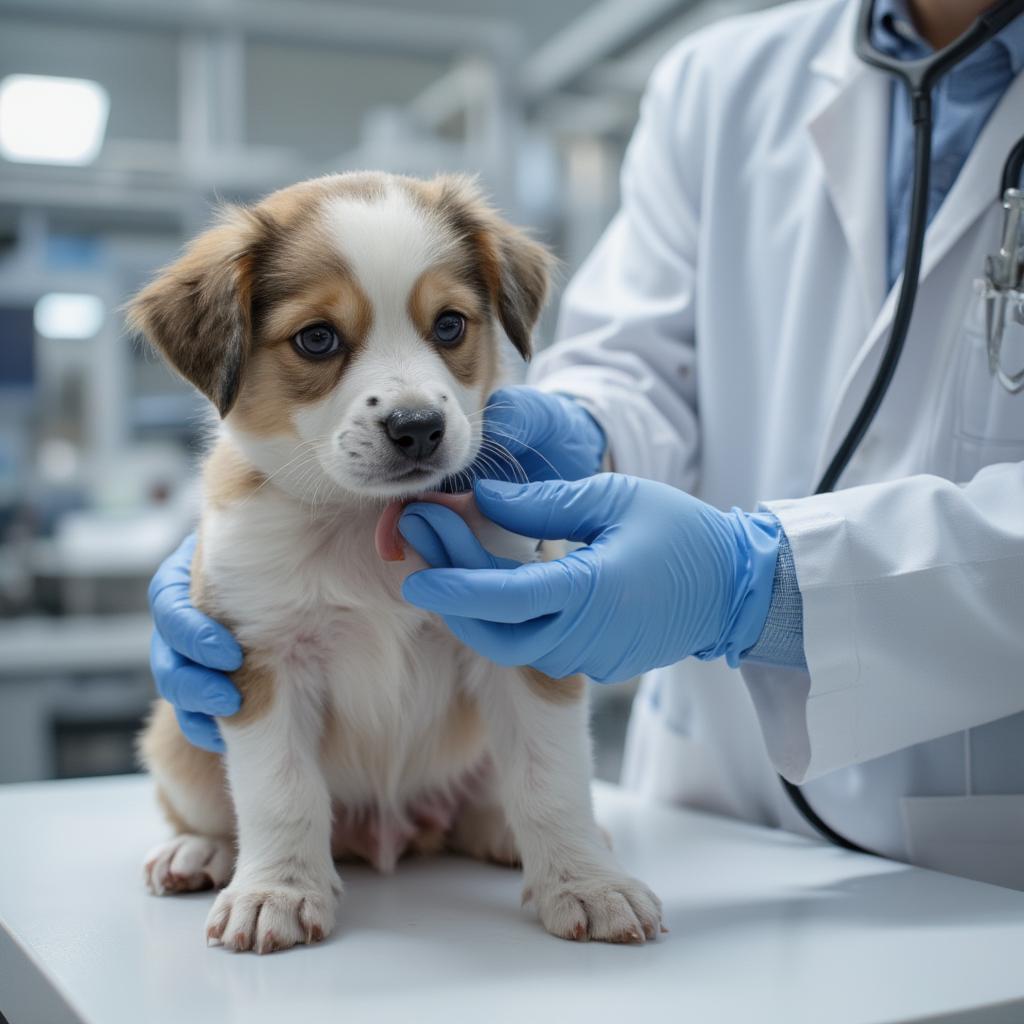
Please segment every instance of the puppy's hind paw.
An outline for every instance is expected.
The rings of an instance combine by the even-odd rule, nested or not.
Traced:
[[[591,877],[572,878],[547,885],[534,885],[532,892],[543,924],[549,932],[562,938],[578,941],[594,940],[614,943],[639,944],[656,939],[663,930],[661,901],[646,885],[626,875],[599,875]]]
[[[234,852],[230,843],[224,839],[183,833],[152,849],[144,860],[144,877],[148,890],[155,895],[163,895],[197,891],[224,886],[231,876],[234,860]]]

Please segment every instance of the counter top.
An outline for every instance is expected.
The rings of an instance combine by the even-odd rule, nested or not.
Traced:
[[[531,910],[519,908],[519,873],[452,857],[403,862],[390,879],[358,866],[342,867],[346,887],[336,932],[324,944],[261,957],[205,947],[203,925],[212,894],[157,898],[143,891],[141,864],[145,851],[166,834],[147,778],[128,777],[0,786],[0,1010],[12,1024],[199,1024],[229,1022],[485,1022],[660,1021],[835,1024],[921,1020],[999,1022],[1024,1020],[1024,894],[848,853],[803,839],[702,814],[650,805],[613,786],[595,786],[598,814],[625,865],[661,894],[671,932],[657,942],[636,948],[567,943],[545,934]]]

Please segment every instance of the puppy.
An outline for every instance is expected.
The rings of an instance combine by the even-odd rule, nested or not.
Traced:
[[[659,934],[662,910],[654,893],[620,869],[592,816],[584,682],[494,665],[458,643],[438,619],[402,601],[400,585],[417,560],[395,561],[399,503],[467,470],[480,450],[484,403],[498,380],[502,334],[526,359],[547,288],[548,254],[499,218],[466,178],[443,177],[427,182],[382,174],[347,174],[282,189],[252,208],[232,208],[130,304],[130,322],[218,409],[218,437],[204,465],[202,522],[191,574],[194,604],[232,629],[245,651],[244,666],[231,677],[244,698],[239,714],[219,720],[227,751],[223,757],[192,747],[180,734],[171,707],[159,701],[139,744],[176,837],[150,853],[144,866],[149,888],[159,894],[223,886],[206,920],[208,942],[262,953],[320,940],[332,930],[341,885],[334,860],[361,856],[386,873],[403,853],[448,850],[523,867],[526,891],[547,930],[566,939],[642,942]]]

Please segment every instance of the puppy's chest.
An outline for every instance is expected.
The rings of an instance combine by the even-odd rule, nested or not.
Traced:
[[[244,507],[206,510],[202,530],[202,575],[208,604],[231,624],[244,646],[282,650],[295,643],[329,656],[344,638],[354,633],[363,637],[362,647],[375,646],[374,639],[389,638],[396,641],[419,630],[426,617],[400,600],[400,579],[391,566],[378,560],[373,546],[372,521],[364,522],[364,517],[315,521],[289,507],[290,503],[271,499]]]

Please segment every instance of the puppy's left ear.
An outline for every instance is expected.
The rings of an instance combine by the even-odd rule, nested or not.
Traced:
[[[550,274],[556,260],[548,249],[502,218],[484,199],[475,181],[466,176],[452,175],[436,179],[432,184],[439,189],[438,205],[442,214],[457,231],[472,244],[499,320],[507,336],[525,361],[532,356],[532,333],[547,298]]]
[[[493,213],[491,231],[498,270],[496,305],[499,318],[507,336],[524,360],[528,361],[533,353],[532,333],[547,298],[553,257],[547,249]]]

